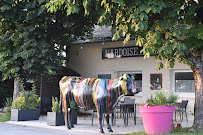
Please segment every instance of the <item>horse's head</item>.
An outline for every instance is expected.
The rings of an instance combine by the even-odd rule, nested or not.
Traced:
[[[127,95],[131,95],[135,92],[132,91],[135,91],[136,87],[135,89],[135,83],[134,85],[133,80],[129,75],[125,74],[120,78],[122,82],[121,87],[123,91],[124,94]],[[137,91],[136,93],[138,93]]]

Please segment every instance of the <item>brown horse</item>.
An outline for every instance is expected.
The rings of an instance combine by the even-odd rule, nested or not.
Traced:
[[[90,110],[96,107],[99,124],[99,132],[104,133],[102,126],[102,122],[103,114],[105,114],[107,124],[107,128],[109,132],[113,132],[109,123],[109,115],[112,111],[114,107],[113,107],[117,100],[121,95],[132,94],[132,92],[134,85],[131,78],[124,74],[123,76],[117,79],[106,79],[86,78],[76,77],[66,76],[62,78],[59,84],[60,86],[60,99],[62,107],[61,108],[64,114],[65,123],[67,128],[71,129],[73,126],[72,122],[68,120],[68,113],[67,109],[70,108],[70,104],[73,100],[74,101],[78,104],[79,107],[84,109],[86,110]],[[70,110],[71,115],[72,114],[72,110]]]

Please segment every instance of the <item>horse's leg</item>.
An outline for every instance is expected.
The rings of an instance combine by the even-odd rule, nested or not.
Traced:
[[[109,113],[105,114],[107,126],[108,132],[113,132],[109,123],[109,114],[107,114]]]
[[[69,127],[68,113],[68,102],[66,96],[63,97],[64,107],[64,112],[65,110],[64,114],[65,124],[68,129],[71,129],[70,125]]]
[[[99,132],[102,133],[104,133],[102,126],[103,110],[103,108],[102,108],[100,103],[99,102],[96,106],[97,111],[98,123]]]

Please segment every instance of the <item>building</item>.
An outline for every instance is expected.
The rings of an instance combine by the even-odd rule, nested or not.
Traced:
[[[193,119],[194,106],[195,96],[195,84],[192,71],[187,65],[181,64],[176,63],[173,69],[161,69],[160,71],[156,71],[155,67],[157,63],[153,62],[153,56],[145,59],[139,52],[139,48],[134,45],[136,44],[135,40],[132,40],[126,45],[124,47],[122,41],[115,41],[107,40],[103,37],[104,38],[96,38],[101,40],[90,42],[77,43],[71,47],[69,57],[69,64],[70,68],[74,69],[84,77],[101,78],[116,78],[120,77],[123,73],[127,73],[133,75],[136,86],[141,92],[133,97],[131,98],[135,98],[137,103],[144,102],[160,88],[165,91],[169,93],[174,93],[178,95],[180,100],[189,100],[187,108],[188,119]],[[137,116],[141,116],[138,110],[137,112]]]

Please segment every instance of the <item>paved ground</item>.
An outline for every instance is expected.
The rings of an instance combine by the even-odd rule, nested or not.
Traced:
[[[18,121],[20,122],[13,121],[9,121],[5,123],[14,124],[28,126],[44,128],[58,130],[65,131],[68,133],[79,133],[96,134],[94,133],[98,134],[98,122],[97,118],[94,118],[94,123],[92,127],[91,124],[91,117],[78,117],[78,124],[74,125],[75,127],[70,130],[67,130],[65,126],[48,126],[45,118],[39,120],[31,121]],[[137,125],[134,125],[133,120],[130,120],[129,122],[129,126],[124,127],[123,119],[117,119],[116,121],[116,125],[114,126],[112,126],[113,133],[108,133],[106,126],[106,122],[104,122],[104,124],[103,128],[105,133],[110,134],[122,134],[136,132],[144,131],[144,128],[142,123],[140,117],[137,121]]]
[[[13,124],[5,123],[0,122],[0,135],[80,135],[82,134],[74,133],[68,133],[67,131],[59,130],[50,129],[38,127],[34,127],[21,125],[17,125]]]
[[[94,123],[92,127],[91,124],[91,118],[90,116],[78,117],[78,124],[74,125],[76,127],[69,130],[68,130],[63,126],[48,126],[46,121],[46,117],[44,116],[45,117],[40,117],[40,120],[30,121],[22,121],[18,122],[14,121],[9,121],[4,123],[0,123],[0,135],[49,135],[75,135],[79,134],[83,135],[88,134],[94,135],[98,134],[98,123],[97,118],[94,118]],[[129,125],[125,127],[124,123],[122,118],[120,118],[116,120],[116,125],[112,127],[113,133],[108,133],[107,129],[106,128],[106,123],[104,123],[104,127],[103,127],[105,134],[122,134],[145,131],[144,130],[144,129],[141,118],[137,118],[137,125],[134,125],[133,120],[133,118],[130,118],[129,123]],[[193,124],[192,121],[186,122],[188,121],[183,121],[182,126],[185,127],[189,127]]]

